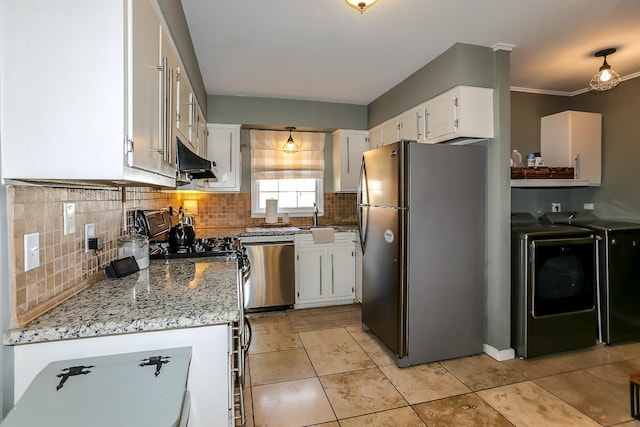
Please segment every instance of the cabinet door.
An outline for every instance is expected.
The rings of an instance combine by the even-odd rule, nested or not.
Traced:
[[[304,303],[323,300],[327,298],[325,282],[328,280],[326,276],[326,252],[324,249],[305,248],[298,250],[296,258],[297,276],[296,303]]]
[[[213,191],[239,191],[241,184],[241,163],[240,140],[240,125],[229,125],[207,124],[207,129],[208,133],[207,142],[206,157],[216,163],[217,176],[218,182],[206,181],[203,189]]]
[[[381,125],[369,130],[369,149],[372,149],[377,148],[382,146],[382,129]]]
[[[359,132],[355,131],[346,131],[340,130],[333,133],[333,155],[334,191],[339,192],[356,192],[358,187],[360,172],[360,167],[363,153],[368,150],[369,145],[368,138],[368,132],[364,131]]]
[[[188,146],[195,152],[195,148],[191,145],[190,138],[190,128],[189,123],[191,111],[191,90],[189,82],[181,66],[176,69],[176,126],[180,140]]]
[[[199,134],[199,117],[198,113],[199,107],[197,100],[194,93],[190,91],[189,98],[189,120],[188,124],[189,130],[189,139],[193,148],[194,152],[198,152]]]
[[[205,120],[204,114],[200,108],[198,110],[198,124],[199,128],[198,135],[197,154],[204,158],[209,158],[207,155],[207,138],[209,133],[207,129],[206,118]]]
[[[327,271],[326,275],[327,277],[326,285],[327,293],[333,298],[353,298],[355,294],[355,248],[351,245],[344,245],[327,251],[326,262]]]
[[[399,138],[407,140],[418,140],[418,123],[417,118],[418,114],[416,109],[412,109],[402,114],[399,118],[400,127],[399,130]]]
[[[567,111],[547,116],[541,118],[541,150],[545,165],[556,167],[574,167],[576,179],[587,179],[590,186],[601,185],[601,146],[602,124],[601,113],[596,113],[573,111]]]
[[[179,65],[178,57],[170,41],[170,37],[166,29],[162,27],[161,34],[161,45],[160,60],[162,68],[161,72],[162,84],[160,89],[162,110],[160,115],[161,125],[160,151],[162,173],[169,176],[175,176],[176,171],[175,114],[175,73]]]
[[[160,134],[161,130],[161,110],[160,89],[162,85],[162,73],[159,55],[160,50],[161,26],[159,19],[150,1],[132,1],[131,49],[128,53],[132,73],[130,87],[129,130],[128,134],[132,144],[129,148],[129,166],[155,172],[159,172],[162,156],[162,151]]]
[[[381,128],[382,136],[382,145],[387,145],[399,141],[399,123],[395,120],[391,120],[391,121],[384,123]]]
[[[446,94],[426,103],[426,120],[425,125],[426,129],[427,141],[438,138],[444,138],[448,135],[452,135],[457,132],[458,122],[457,118],[456,95],[451,91]]]

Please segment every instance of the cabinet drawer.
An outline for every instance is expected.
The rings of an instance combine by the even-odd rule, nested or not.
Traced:
[[[333,245],[352,244],[355,242],[355,233],[351,232],[336,232],[335,235],[334,242],[329,243],[325,243],[315,244],[312,234],[295,234],[294,239],[296,247],[303,247],[314,246],[319,248],[323,248],[330,247]]]

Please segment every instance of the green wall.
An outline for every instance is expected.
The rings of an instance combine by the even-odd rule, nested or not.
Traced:
[[[512,189],[512,210],[529,212],[539,214],[549,211],[551,202],[561,202],[564,210],[581,210],[586,202],[595,204],[595,212],[598,216],[640,221],[640,200],[637,189],[637,164],[640,157],[640,121],[637,116],[640,109],[640,77],[622,82],[616,89],[602,93],[584,93],[573,97],[544,95],[516,92],[512,92],[512,128],[511,132],[512,148],[518,149],[522,154],[540,150],[540,117],[569,109],[579,111],[598,112],[602,114],[602,184],[598,187],[576,188],[536,189],[516,188]]]
[[[494,74],[494,51],[490,48],[460,43],[456,43],[446,51],[369,104],[368,111],[368,129],[372,128],[389,119],[458,85],[464,85],[493,88],[495,83]]]
[[[271,98],[213,95],[209,95],[207,101],[208,106],[207,123],[229,123],[240,124],[250,127],[273,127],[283,129],[287,126],[295,126],[303,130],[319,130],[332,131],[336,129],[344,129],[367,130],[367,106],[361,105]]]

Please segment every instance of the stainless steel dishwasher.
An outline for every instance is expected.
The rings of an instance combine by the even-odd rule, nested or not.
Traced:
[[[294,242],[288,240],[288,236],[280,236],[279,241],[264,241],[265,236],[257,236],[250,238],[241,238],[241,242],[249,262],[249,274],[245,277],[243,285],[244,289],[244,308],[248,311],[256,311],[292,307],[295,302],[295,281]],[[261,238],[262,240],[254,241]]]

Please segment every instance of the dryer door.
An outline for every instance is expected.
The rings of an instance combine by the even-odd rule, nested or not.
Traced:
[[[589,236],[582,238],[563,238],[531,241],[530,274],[530,279],[532,294],[531,314],[535,318],[573,313],[595,309],[595,286],[596,280],[595,257],[595,240]]]

